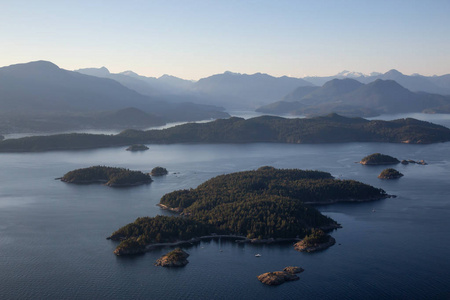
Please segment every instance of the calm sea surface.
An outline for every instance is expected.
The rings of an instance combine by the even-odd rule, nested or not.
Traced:
[[[140,153],[131,153],[122,148],[81,151],[20,154],[0,154],[0,299],[212,299],[414,299],[450,299],[450,143],[423,145],[368,143],[320,145],[260,144],[238,145],[150,145],[150,150]],[[176,270],[153,266],[155,260],[171,249],[165,248],[135,257],[117,257],[112,253],[117,243],[104,239],[115,230],[141,216],[153,216],[167,213],[156,206],[161,196],[176,189],[191,188],[214,176],[237,171],[254,169],[265,165],[283,168],[317,169],[329,172],[337,178],[354,179],[382,188],[398,197],[374,202],[354,204],[341,204],[319,207],[321,211],[341,223],[343,228],[332,232],[338,244],[322,252],[311,254],[296,252],[291,245],[243,245],[224,240],[205,241],[187,248],[190,263],[184,268]],[[166,167],[171,173],[145,186],[117,189],[99,185],[82,186],[65,184],[54,179],[73,169],[94,165],[118,166],[147,172],[156,166]],[[377,178],[383,167],[369,167],[354,163],[373,152],[381,152],[402,159],[425,160],[429,165],[395,166],[406,176],[394,181],[382,181]],[[299,280],[275,287],[264,286],[255,277],[261,273],[279,270],[291,265],[304,267]]]

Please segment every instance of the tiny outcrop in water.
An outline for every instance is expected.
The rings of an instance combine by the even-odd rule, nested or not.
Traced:
[[[304,239],[298,242],[294,246],[295,250],[302,252],[313,252],[323,250],[328,248],[335,244],[335,239],[320,229],[313,229],[311,234],[306,236]]]
[[[145,151],[149,149],[148,147],[142,144],[134,144],[130,146],[125,150],[133,152],[140,151]]]
[[[374,153],[363,158],[360,162],[361,164],[366,165],[388,165],[401,163],[398,159],[391,156],[379,153]]]
[[[100,166],[92,166],[92,167],[77,169],[69,172],[59,179],[62,181],[69,183],[82,184],[101,183],[111,187],[118,187],[135,186],[152,182],[151,176],[139,171],[134,171],[123,168]]]
[[[154,168],[153,168],[151,172],[150,173],[151,176],[163,176],[168,174],[168,173],[167,169],[159,166]]]
[[[397,179],[405,175],[396,170],[392,168],[389,168],[384,170],[378,175],[378,178],[383,179]]]
[[[259,281],[267,285],[276,286],[288,281],[292,281],[299,280],[299,277],[293,273],[285,271],[277,271],[273,272],[270,272],[264,273],[258,276],[257,277]]]
[[[172,267],[182,267],[188,264],[190,262],[186,259],[190,255],[184,251],[180,248],[177,248],[164,255],[156,261],[155,266]]]
[[[286,267],[282,270],[284,271],[291,274],[295,274],[303,272],[304,270],[303,268],[294,266],[290,266]]]

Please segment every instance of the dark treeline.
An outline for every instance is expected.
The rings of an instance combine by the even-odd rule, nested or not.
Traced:
[[[123,240],[121,245],[125,245],[131,241],[135,241],[142,246],[150,243],[155,243],[172,242],[180,240],[187,240],[195,237],[209,234],[217,228],[188,218],[161,216],[157,216],[155,217],[142,217],[114,232],[110,237],[113,240]]]
[[[117,135],[64,134],[49,136],[29,137],[18,139],[8,139],[0,142],[0,152],[17,152],[83,149],[128,145],[140,143],[145,144],[184,143],[244,143],[265,142],[288,143],[331,143],[354,142],[426,143],[446,142],[450,140],[450,128],[410,118],[391,121],[370,121],[360,118],[348,118],[333,114],[326,116],[321,117],[298,119],[287,119],[279,117],[265,116],[245,120],[240,118],[221,119],[207,123],[191,123],[160,130],[141,131],[137,130],[126,130]]]

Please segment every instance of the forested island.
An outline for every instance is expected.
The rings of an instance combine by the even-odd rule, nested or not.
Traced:
[[[145,151],[149,149],[148,147],[142,144],[134,144],[130,146],[125,150],[133,152],[140,151]]]
[[[134,144],[206,143],[254,143],[258,142],[279,143],[334,143],[357,142],[378,142],[424,144],[450,141],[450,128],[410,118],[391,121],[369,120],[361,118],[349,118],[340,116],[336,114],[331,114],[326,116],[320,117],[297,119],[289,119],[272,116],[264,116],[248,119],[234,117],[227,119],[221,119],[206,123],[189,123],[161,130],[150,130],[146,131],[134,130],[126,130],[116,135],[72,134],[27,137],[18,139],[7,139],[0,142],[0,152],[27,152],[40,151],[86,149],[119,146]]]
[[[159,166],[156,167],[151,170],[150,175],[155,176],[163,176],[168,174],[168,173],[167,169]]]
[[[311,233],[312,228],[328,230],[340,227],[334,220],[321,214],[318,210],[306,204],[325,204],[339,202],[353,202],[374,200],[388,197],[385,191],[353,180],[336,180],[327,172],[294,169],[276,169],[272,167],[262,167],[257,170],[240,172],[215,177],[205,182],[194,189],[174,191],[163,196],[160,202],[161,207],[179,213],[181,217],[171,217],[161,216],[140,218],[114,232],[108,239],[121,241],[114,253],[118,255],[124,255],[144,252],[156,244],[174,244],[206,236],[211,237],[223,235],[242,238],[272,241],[276,239],[286,239],[297,240]]]
[[[396,170],[392,168],[389,168],[384,170],[378,175],[378,178],[383,179],[397,179],[405,175]]]
[[[140,185],[152,182],[151,176],[139,171],[133,171],[128,169],[103,166],[92,166],[92,167],[77,169],[69,172],[59,179],[62,181],[69,183],[82,184],[101,183],[111,187],[120,187]]]
[[[401,162],[398,159],[391,156],[379,153],[374,153],[363,158],[360,162],[361,164],[366,165],[384,165],[397,164]]]

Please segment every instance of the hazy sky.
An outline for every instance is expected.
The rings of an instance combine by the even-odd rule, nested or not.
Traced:
[[[228,70],[248,74],[260,72],[277,76],[288,75],[298,77],[313,75],[333,75],[345,69],[367,73],[374,71],[385,72],[394,68],[406,74],[419,73],[426,75],[450,73],[450,0],[410,1],[338,1],[299,1],[199,0],[123,1],[67,0],[45,1],[0,0],[0,66],[36,60],[49,60],[66,69],[106,66],[113,73],[130,70],[146,76],[158,76],[169,74],[188,79],[197,79]]]

